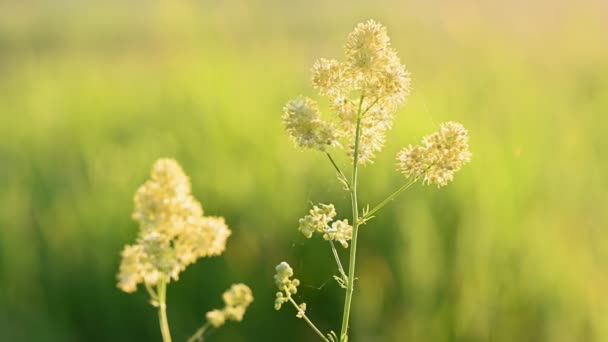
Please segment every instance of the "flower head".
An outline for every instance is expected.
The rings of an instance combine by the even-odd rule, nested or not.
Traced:
[[[226,313],[226,317],[230,320],[237,321],[242,321],[244,315],[247,308],[253,300],[252,292],[250,288],[244,284],[235,284],[228,290],[223,294],[223,299],[226,305],[224,312]]]
[[[348,240],[350,240],[352,236],[352,226],[348,225],[348,220],[339,220],[332,223],[333,220],[337,215],[335,208],[333,204],[321,204],[313,206],[309,213],[309,214],[299,220],[299,231],[307,238],[311,238],[315,232],[322,234],[324,239],[330,241],[338,241],[344,248],[348,248]]]
[[[287,262],[282,262],[275,267],[276,273],[274,277],[275,283],[279,291],[276,295],[275,304],[275,309],[278,310],[281,308],[282,304],[288,301],[292,294],[297,293],[297,288],[300,284],[300,281],[297,279],[290,279],[294,274],[293,270]]]
[[[328,228],[323,236],[324,240],[329,240],[338,241],[344,248],[348,248],[348,243],[352,238],[352,231],[353,227],[348,224],[348,220],[340,220],[333,222],[332,227]]]
[[[327,204],[319,204],[319,206],[315,206],[309,211],[311,215],[307,215],[299,220],[299,229],[308,239],[312,236],[315,231],[321,233],[325,232],[327,226],[333,219],[337,214],[333,205],[333,204],[325,205]]]
[[[223,300],[226,306],[221,310],[215,309],[207,312],[206,316],[209,323],[215,328],[222,326],[227,320],[238,321],[242,321],[247,308],[254,300],[251,289],[246,284],[234,284],[228,290],[223,293]]]
[[[284,119],[287,129],[299,146],[312,147],[323,150],[328,146],[345,146],[349,155],[354,158],[354,151],[357,122],[360,121],[361,132],[358,147],[358,161],[362,164],[371,163],[384,144],[386,132],[391,128],[394,114],[409,93],[410,81],[409,73],[401,63],[396,51],[392,47],[385,27],[372,19],[356,26],[346,39],[344,61],[321,58],[314,63],[312,70],[312,84],[319,94],[328,98],[331,108],[337,115],[338,122],[334,125],[330,123],[318,120],[318,111],[316,105],[312,100],[299,98],[289,103],[285,110]],[[345,138],[345,144],[337,144],[337,138]],[[331,144],[326,138],[331,137]]]
[[[191,194],[190,181],[177,162],[172,159],[159,159],[153,166],[149,180],[137,190],[134,200],[135,206],[133,217],[140,225],[140,230],[135,244],[125,246],[118,275],[118,287],[127,292],[135,292],[138,283],[144,282],[149,285],[155,285],[162,279],[177,280],[180,272],[201,257],[219,255],[224,251],[227,238],[231,233],[222,217],[204,217],[202,206]]]
[[[226,319],[224,312],[220,310],[215,309],[206,313],[206,317],[208,322],[215,328],[217,328],[221,326],[225,323]]]
[[[439,187],[447,185],[453,178],[455,173],[464,165],[470,161],[471,157],[468,142],[468,132],[460,123],[452,122],[441,123],[439,131],[431,134],[424,137],[420,146],[409,146],[403,149],[397,156],[399,169],[406,177],[423,178],[423,184],[435,184]]]
[[[301,96],[289,101],[284,108],[283,117],[283,122],[288,133],[299,147],[318,149],[324,151],[327,146],[337,145],[337,132],[331,123],[324,121],[320,118],[320,113],[317,103],[309,98]]]

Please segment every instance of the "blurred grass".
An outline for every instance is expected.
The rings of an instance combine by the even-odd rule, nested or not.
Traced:
[[[605,43],[608,7],[600,2],[441,2],[290,2],[266,1],[152,2],[31,2],[0,3],[0,339],[8,341],[103,341],[160,340],[155,314],[144,293],[128,296],[114,287],[120,249],[136,235],[136,225],[130,219],[133,192],[145,179],[154,159],[174,155],[192,177],[194,192],[209,214],[225,216],[233,231],[225,256],[201,261],[169,287],[169,316],[176,341],[194,331],[208,309],[221,305],[220,293],[235,281],[250,284],[257,298],[242,324],[230,324],[213,335],[215,341],[280,340],[308,341],[315,338],[292,312],[273,311],[273,266],[284,259],[291,262],[304,285],[302,295],[308,303],[310,315],[323,330],[338,329],[343,298],[332,278],[332,256],[323,241],[303,240],[294,228],[310,202],[335,201],[339,212],[348,212],[349,204],[322,155],[293,148],[281,128],[280,113],[285,100],[298,94],[312,94],[307,71],[317,57],[340,57],[344,36],[361,20],[374,17],[387,25],[395,47],[412,73],[414,88],[408,104],[399,112],[387,146],[374,165],[362,171],[361,199],[373,205],[404,181],[394,170],[394,155],[401,146],[414,142],[446,120],[462,121],[470,131],[474,159],[447,189],[417,187],[392,204],[362,231],[353,330],[355,341],[608,341],[608,235],[606,135],[608,131],[608,47]]]

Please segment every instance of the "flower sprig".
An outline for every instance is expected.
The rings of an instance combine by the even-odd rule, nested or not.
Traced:
[[[386,132],[392,127],[392,120],[397,107],[404,102],[410,88],[410,80],[409,73],[401,63],[396,50],[392,47],[385,27],[372,20],[360,24],[349,34],[345,47],[344,61],[322,58],[316,61],[312,68],[312,84],[319,94],[329,100],[332,111],[336,113],[334,120],[323,120],[316,101],[306,97],[299,97],[288,102],[284,109],[283,120],[288,133],[298,146],[326,151],[329,146],[345,146],[349,155],[354,159],[355,145],[355,132],[358,126],[361,130],[358,145],[358,159],[361,164],[371,163],[384,144]]]
[[[200,258],[221,255],[225,250],[227,240],[232,233],[223,217],[204,216],[202,205],[191,195],[190,180],[178,163],[172,159],[165,158],[155,161],[149,178],[136,192],[134,199],[135,209],[132,215],[133,219],[139,223],[139,231],[135,243],[124,247],[117,277],[119,288],[128,293],[136,292],[138,284],[143,283],[151,298],[151,304],[159,309],[159,319],[163,341],[170,342],[171,336],[166,311],[166,295],[168,282],[179,280],[179,274]],[[253,299],[250,288],[243,284],[237,284],[224,294],[225,308],[208,316],[213,326],[219,327],[220,315],[222,320],[242,320],[245,310]]]
[[[223,309],[214,309],[206,313],[206,323],[195,332],[188,340],[188,342],[202,341],[203,336],[207,332],[209,328],[218,328],[222,326],[228,321],[235,321],[239,322],[243,320],[244,315],[248,307],[254,300],[251,289],[246,284],[233,284],[230,288],[223,293],[222,297],[225,305]]]
[[[329,242],[341,276],[333,276],[345,291],[342,323],[339,337],[332,331],[324,336],[305,315],[306,306],[295,302],[291,296],[297,292],[298,279],[291,279],[293,271],[285,261],[277,266],[275,278],[279,291],[275,300],[275,307],[278,311],[285,302],[292,302],[297,311],[297,316],[305,319],[318,336],[325,341],[346,342],[348,338],[349,320],[354,289],[358,228],[372,219],[374,214],[419,180],[425,185],[434,184],[441,188],[452,181],[456,172],[471,159],[468,143],[468,133],[461,124],[453,122],[441,124],[439,131],[424,137],[421,146],[407,146],[397,154],[398,168],[409,181],[373,208],[365,207],[360,216],[358,196],[358,165],[372,163],[377,153],[381,151],[396,111],[410,93],[410,74],[401,63],[396,51],[392,48],[385,27],[372,20],[356,25],[346,40],[344,61],[321,58],[314,63],[312,70],[312,84],[321,96],[327,98],[335,115],[329,119],[322,117],[317,103],[310,98],[301,96],[288,102],[283,111],[283,122],[287,132],[298,147],[315,149],[325,153],[336,172],[339,181],[350,195],[352,211],[352,225],[345,219],[336,221],[337,213],[333,204],[318,204],[309,210],[309,214],[300,219],[298,229],[307,239],[318,233]],[[347,177],[329,152],[330,147],[344,148],[352,161],[351,176]],[[347,274],[345,271],[333,241],[339,242],[345,249],[350,247]]]

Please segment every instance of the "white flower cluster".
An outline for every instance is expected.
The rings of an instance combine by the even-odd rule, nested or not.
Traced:
[[[287,131],[298,146],[306,148],[315,148],[324,151],[328,146],[337,145],[337,131],[332,124],[321,119],[317,103],[311,99],[306,97],[300,96],[288,102],[284,109],[283,122]]]
[[[318,149],[324,151],[327,146],[341,146],[337,139],[344,138],[350,156],[353,157],[357,122],[360,118],[359,162],[363,164],[372,162],[375,154],[381,150],[384,144],[386,132],[391,128],[394,113],[409,93],[410,81],[409,74],[401,63],[396,51],[392,48],[385,27],[372,20],[360,24],[348,35],[345,50],[345,59],[342,63],[333,59],[320,58],[312,67],[312,83],[320,95],[328,98],[331,108],[337,115],[338,123],[334,124],[321,120],[316,102],[308,98],[292,100],[284,109],[283,120],[288,132],[299,146]],[[306,102],[306,108],[312,110],[316,115],[305,115],[298,111],[293,110],[293,101]]]
[[[417,146],[410,145],[398,153],[397,157],[399,170],[408,178],[412,177],[416,179],[422,178],[424,184],[435,184],[439,187],[447,185],[453,178],[455,173],[464,165],[469,162],[471,158],[471,154],[468,143],[468,132],[460,123],[452,122],[441,123],[439,131],[431,134],[424,137],[421,145]]]
[[[335,221],[330,225],[337,213],[333,204],[319,204],[318,206],[314,206],[309,212],[309,214],[299,220],[299,226],[298,230],[307,238],[311,238],[315,231],[322,234],[324,239],[330,241],[338,241],[344,248],[348,248],[348,242],[352,237],[352,226],[348,224],[348,219]]]
[[[297,288],[300,284],[300,281],[297,279],[290,279],[294,274],[293,270],[287,262],[282,262],[275,267],[276,273],[274,277],[275,283],[279,290],[276,294],[275,305],[275,310],[280,310],[283,304],[287,302],[291,297],[291,295],[297,293]]]
[[[227,291],[223,293],[223,299],[225,306],[222,310],[216,309],[207,312],[206,316],[207,320],[213,327],[217,328],[223,325],[227,320],[238,321],[242,321],[247,308],[254,300],[251,289],[246,284],[234,284]]]
[[[231,233],[222,217],[204,217],[202,206],[191,194],[190,181],[178,163],[172,159],[160,159],[153,166],[149,180],[137,190],[134,200],[135,206],[133,217],[140,225],[140,230],[135,244],[125,246],[122,252],[122,260],[117,277],[119,288],[126,292],[135,292],[138,284],[143,282],[153,287],[162,279],[168,281],[172,279],[177,280],[180,272],[201,257],[221,255],[225,249],[226,242]]]

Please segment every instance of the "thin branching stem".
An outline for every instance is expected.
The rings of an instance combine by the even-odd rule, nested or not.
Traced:
[[[328,157],[328,158],[338,174],[340,179],[346,186],[348,191],[350,188],[350,183],[345,175],[341,170],[329,152],[325,151],[327,152],[325,152]]]
[[[157,290],[158,294],[159,310],[159,320],[162,338],[163,338],[163,342],[172,342],[168,321],[166,311],[166,294],[167,280],[163,278],[158,285]]]
[[[205,333],[211,326],[209,322],[207,322],[199,328],[187,341],[188,342],[204,341],[203,337]]]
[[[360,220],[360,224],[370,219],[373,215],[375,213],[383,207],[393,200],[400,194],[406,190],[414,184],[415,184],[418,179],[414,178],[405,184],[400,188],[389,196],[384,200],[366,213],[365,214]]]
[[[346,290],[340,341],[347,341],[349,319],[354,288],[356,255],[359,217],[358,212],[357,191],[358,175],[359,153],[359,148],[361,131],[362,107],[364,96],[362,95],[359,101],[355,134],[355,138],[353,162],[352,174],[350,192],[353,217],[353,232],[351,242],[350,258],[349,259],[348,279]]]
[[[360,115],[362,117],[380,100],[380,97],[377,97],[366,109],[362,111]]]
[[[158,303],[158,296],[156,292],[148,283],[144,282],[146,290],[147,290],[151,298],[152,302],[156,306]]]
[[[293,305],[299,313],[300,315],[307,323],[316,333],[322,340],[326,342],[330,342],[323,334],[306,315],[300,308],[296,302],[295,302],[291,296],[290,295],[289,300]]]
[[[341,261],[334,243],[333,240],[329,240],[333,254],[337,264],[341,276],[344,282],[344,284],[347,284],[348,280],[348,278],[343,268]]]

